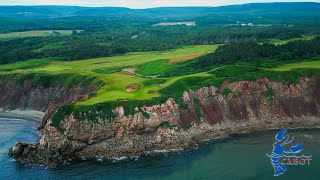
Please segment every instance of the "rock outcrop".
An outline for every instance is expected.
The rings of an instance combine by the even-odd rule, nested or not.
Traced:
[[[17,109],[26,110],[33,110],[37,111],[46,112],[50,108],[56,106],[60,106],[81,100],[87,98],[87,94],[95,90],[96,87],[92,86],[78,86],[76,85],[72,87],[56,86],[46,87],[46,88],[39,86],[34,86],[31,79],[27,79],[23,81],[21,85],[17,85],[15,78],[11,78],[4,80],[0,81],[0,108],[7,110],[13,110]]]
[[[224,137],[230,134],[259,130],[266,130],[272,128],[291,128],[320,126],[320,78],[302,78],[298,85],[286,85],[281,83],[271,82],[267,79],[260,79],[256,81],[224,82],[221,88],[211,87],[204,87],[195,91],[189,90],[183,94],[184,107],[179,106],[174,99],[168,99],[165,103],[151,106],[137,107],[136,113],[126,116],[124,107],[118,107],[113,110],[114,117],[112,121],[101,118],[97,121],[83,120],[76,119],[73,114],[64,117],[60,124],[61,129],[51,126],[51,120],[48,115],[48,121],[43,129],[44,134],[39,143],[35,145],[17,143],[10,151],[10,155],[21,160],[29,163],[55,166],[65,160],[83,157],[93,158],[99,156],[110,158],[125,156],[138,156],[156,152],[160,150],[183,149],[187,148],[206,139]]]
[[[4,116],[35,119],[39,119],[41,122],[41,126],[38,128],[41,129],[47,124],[47,120],[51,118],[52,115],[58,107],[74,102],[77,102],[84,99],[88,98],[89,93],[96,90],[96,85],[87,86],[79,85],[75,85],[71,87],[59,86],[50,86],[48,87],[36,86],[32,83],[32,79],[26,79],[19,85],[17,85],[15,76],[7,79],[0,79],[0,116]]]

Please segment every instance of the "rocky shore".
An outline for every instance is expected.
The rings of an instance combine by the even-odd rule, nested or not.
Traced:
[[[204,87],[195,91],[189,90],[183,94],[184,107],[178,105],[174,99],[168,99],[165,103],[151,106],[136,107],[136,112],[131,115],[125,115],[125,109],[121,106],[113,109],[114,117],[103,119],[97,121],[76,119],[74,114],[64,117],[58,127],[51,126],[52,120],[48,114],[54,114],[48,109],[43,125],[43,136],[38,144],[17,143],[10,151],[10,155],[24,162],[41,165],[55,166],[69,159],[103,157],[110,158],[126,156],[138,156],[165,150],[178,149],[186,149],[205,140],[215,138],[222,138],[232,134],[255,131],[264,131],[269,129],[288,128],[311,128],[320,127],[320,78],[302,78],[299,84],[293,85],[286,85],[282,83],[272,82],[267,79],[260,79],[256,81],[242,81],[230,83],[225,81],[220,88],[212,87]]]

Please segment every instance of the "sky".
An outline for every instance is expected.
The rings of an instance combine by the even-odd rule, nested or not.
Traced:
[[[306,1],[302,0],[0,0],[0,5],[64,5],[87,6],[94,6],[96,7],[105,6],[121,7],[140,8],[158,7],[175,6],[218,6],[234,4],[254,3],[269,2],[309,2],[311,1],[316,2],[320,2],[320,0],[310,0]]]

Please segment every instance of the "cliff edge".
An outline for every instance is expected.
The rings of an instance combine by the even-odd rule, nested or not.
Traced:
[[[255,81],[240,81],[231,83],[224,81],[221,87],[204,87],[195,91],[190,90],[183,93],[183,104],[178,104],[175,99],[169,99],[161,104],[149,106],[135,107],[134,113],[127,115],[125,107],[119,106],[112,109],[112,116],[101,116],[101,112],[93,109],[82,114],[81,118],[74,112],[63,116],[58,123],[54,122],[52,114],[57,113],[57,109],[41,105],[41,110],[46,110],[46,115],[43,122],[43,136],[37,144],[18,143],[10,150],[9,155],[28,163],[55,166],[69,159],[84,158],[94,158],[98,156],[109,158],[128,156],[139,156],[166,150],[176,149],[181,150],[208,139],[225,137],[231,134],[276,128],[297,128],[302,127],[307,128],[320,127],[320,78],[300,78],[300,83],[293,85],[288,85],[277,82],[272,82],[267,79],[259,79]],[[87,94],[89,89],[77,92],[71,94]],[[67,97],[68,101],[64,104],[74,101]],[[100,117],[94,120],[89,117]],[[0,88],[0,92],[7,91]],[[76,92],[76,89],[67,91]]]

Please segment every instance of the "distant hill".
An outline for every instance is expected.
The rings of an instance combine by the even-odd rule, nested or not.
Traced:
[[[117,7],[88,7],[66,6],[0,6],[0,17],[14,17],[37,18],[59,17],[82,16],[108,16],[112,15],[133,16],[168,17],[193,17],[206,16],[212,14],[222,13],[241,14],[276,14],[280,13],[285,14],[293,14],[302,12],[308,14],[319,14],[320,10],[320,3],[305,2],[307,3],[260,3],[239,5],[235,5],[216,7],[166,7],[143,9],[133,9]]]

